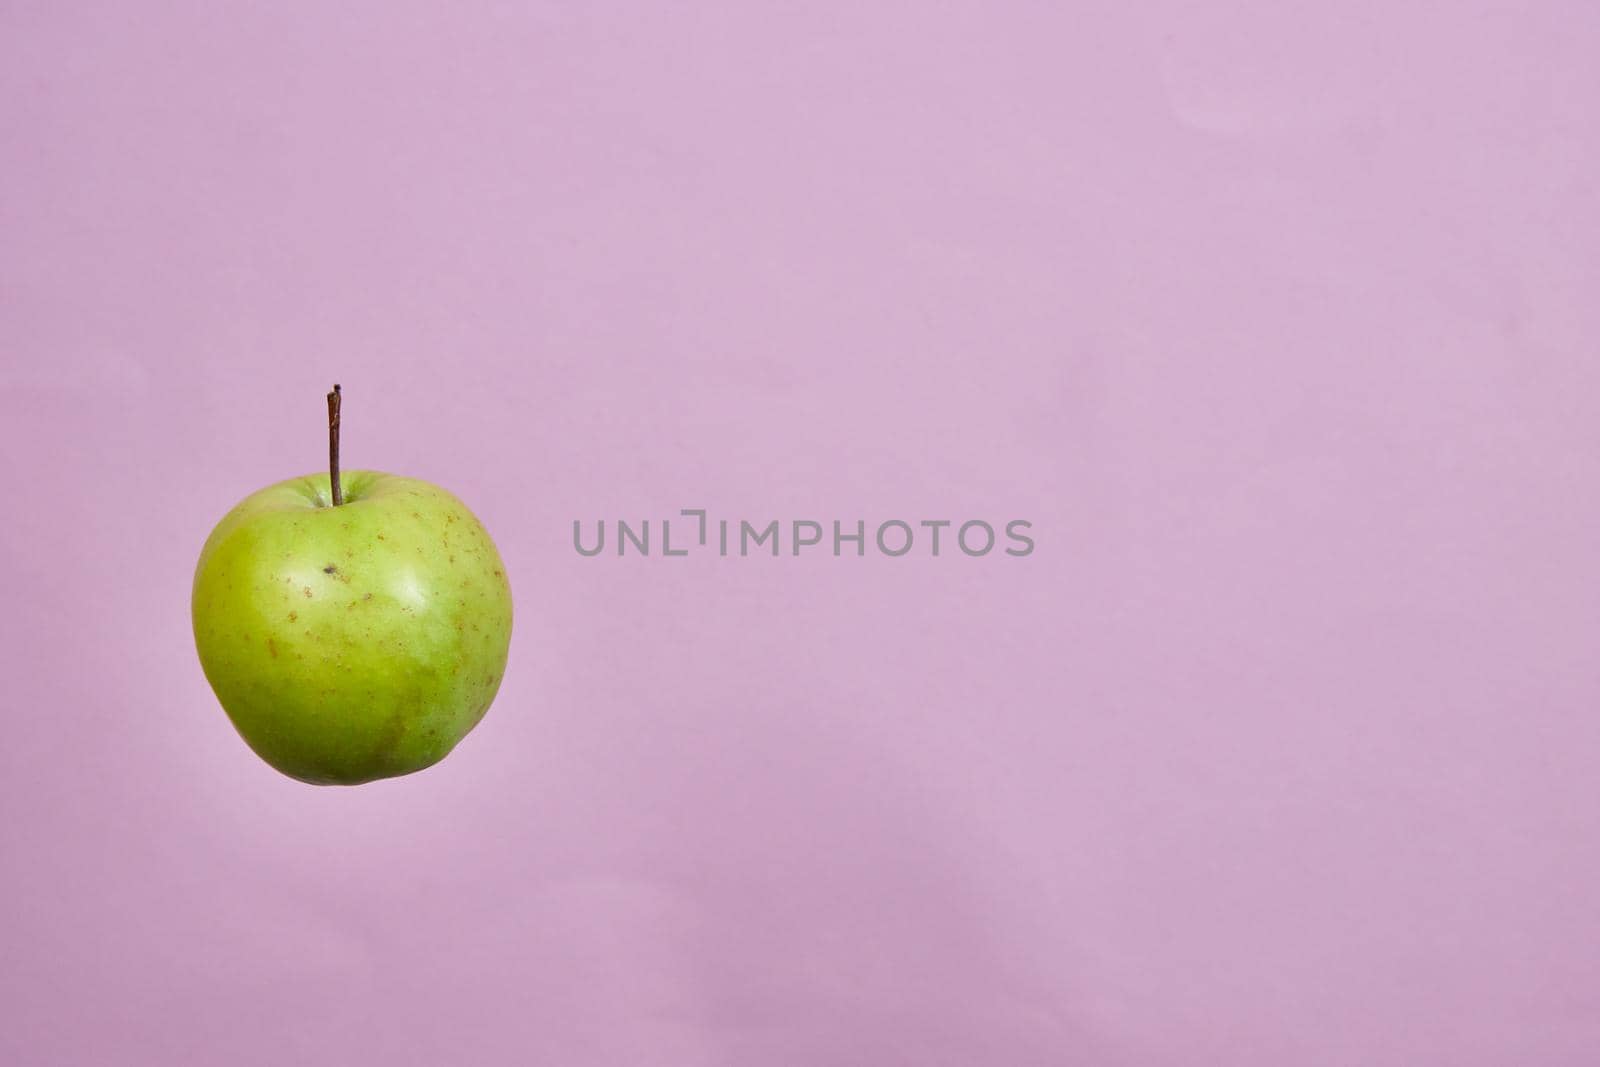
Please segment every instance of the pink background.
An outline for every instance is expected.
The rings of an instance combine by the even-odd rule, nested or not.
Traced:
[[[1600,126],[1600,10],[1590,3],[830,4],[98,4],[9,1],[0,8],[0,429],[4,548],[0,1061],[19,1064],[1102,1065],[1588,1065],[1600,1061]],[[488,719],[444,765],[353,791],[305,787],[271,772],[238,741],[197,668],[186,609],[194,557],[215,519],[245,492],[322,464],[323,390],[345,384],[347,461],[441,481],[477,509],[507,557],[519,609],[509,677]],[[1031,559],[580,559],[569,544],[573,518],[661,517],[690,506],[737,518],[1030,518],[1040,545]]]

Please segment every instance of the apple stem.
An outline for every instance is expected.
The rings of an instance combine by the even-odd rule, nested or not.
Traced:
[[[327,394],[328,423],[329,433],[329,459],[332,506],[340,506],[343,502],[343,497],[340,476],[339,449],[340,429],[341,389],[339,384],[335,384],[332,391]]]

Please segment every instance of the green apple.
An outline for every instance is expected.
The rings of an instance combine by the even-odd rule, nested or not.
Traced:
[[[455,496],[428,482],[370,471],[337,472],[335,399],[329,395],[335,455],[334,470],[273,484],[241,501],[214,528],[199,557],[192,594],[192,620],[201,665],[218,699],[247,744],[275,769],[307,783],[351,785],[410,773],[437,763],[479,722],[496,694],[506,665],[512,620],[510,589],[501,558],[483,526]]]

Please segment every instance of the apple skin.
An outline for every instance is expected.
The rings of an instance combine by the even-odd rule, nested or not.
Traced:
[[[371,471],[347,471],[341,479],[345,502],[333,508],[328,473],[292,479],[264,488],[239,503],[218,523],[201,552],[193,584],[192,617],[197,650],[206,678],[243,739],[265,761],[285,774],[308,783],[351,785],[415,772],[442,760],[482,717],[498,690],[506,664],[512,621],[511,593],[502,560],[484,527],[455,496],[427,482]]]

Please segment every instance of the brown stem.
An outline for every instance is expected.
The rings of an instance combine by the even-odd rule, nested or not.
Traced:
[[[339,451],[341,394],[340,385],[334,384],[332,392],[327,394],[330,480],[333,506],[340,506],[343,502],[343,497],[340,476]]]

